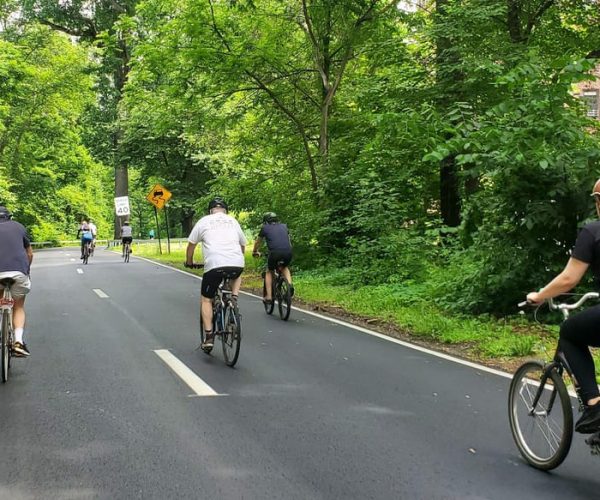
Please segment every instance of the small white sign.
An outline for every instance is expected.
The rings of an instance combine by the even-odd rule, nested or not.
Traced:
[[[114,198],[116,214],[118,216],[128,216],[130,213],[129,201],[128,196],[118,197]]]

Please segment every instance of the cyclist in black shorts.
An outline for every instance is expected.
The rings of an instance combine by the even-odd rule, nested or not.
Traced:
[[[600,305],[596,305],[568,318],[562,325],[560,331],[559,349],[563,352],[581,388],[582,397],[586,406],[580,418],[576,423],[575,430],[581,433],[590,434],[600,430],[600,392],[596,383],[594,362],[588,346],[600,347]],[[600,284],[600,220],[584,225],[578,236],[570,258],[564,270],[542,289],[538,292],[532,292],[527,295],[528,302],[536,304],[567,292],[576,286],[590,267],[599,286]],[[595,200],[596,210],[600,218],[600,179],[594,186],[592,195]]]
[[[212,329],[213,312],[212,301],[223,278],[227,277],[231,279],[232,300],[236,301],[241,285],[241,276],[244,266],[244,252],[247,241],[239,224],[232,216],[228,215],[228,206],[222,198],[214,198],[208,204],[208,215],[201,218],[196,224],[189,235],[186,253],[186,266],[192,266],[194,251],[198,243],[202,243],[202,253],[204,261],[204,271],[201,287],[201,314],[205,335],[205,340],[202,345],[203,350],[210,351],[214,344],[214,333]]]
[[[272,286],[273,274],[278,262],[282,262],[284,266],[282,272],[284,276],[290,284],[290,289],[292,296],[294,291],[291,274],[288,266],[292,260],[292,247],[287,225],[279,222],[278,217],[274,212],[269,212],[264,214],[263,219],[263,224],[253,247],[253,256],[260,256],[259,249],[264,239],[266,241],[269,253],[267,263],[269,272],[265,276],[266,296],[263,300],[268,304],[272,303]]]

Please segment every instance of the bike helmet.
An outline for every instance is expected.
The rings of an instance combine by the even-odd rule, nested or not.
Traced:
[[[10,219],[12,218],[12,214],[11,213],[6,207],[2,206],[0,206],[0,219]]]
[[[131,223],[127,220],[123,222],[124,225],[128,225]]]
[[[263,215],[263,223],[267,224],[274,223],[278,222],[278,217],[276,213],[272,212],[268,212]]]
[[[228,206],[226,202],[221,198],[219,197],[215,197],[209,202],[208,206],[208,210],[209,214],[210,212],[213,208],[219,207],[224,208],[227,213],[228,209]]]

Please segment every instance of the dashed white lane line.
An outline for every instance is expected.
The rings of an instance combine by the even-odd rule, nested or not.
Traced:
[[[414,344],[407,342],[355,325],[330,317],[325,316],[318,313],[297,307],[292,306],[292,309],[308,315],[358,331],[407,348],[421,352],[480,371],[493,374],[501,377],[511,379],[513,375],[505,372],[472,362],[458,358]],[[202,280],[200,276],[142,257],[137,257],[155,265]],[[257,298],[261,300],[263,298],[248,292],[240,291],[241,294]]]
[[[171,369],[178,376],[192,389],[197,396],[217,396],[221,395],[215,391],[174,355],[169,351],[165,349],[153,350]]]
[[[70,259],[71,262],[75,262],[77,260],[73,258]]]
[[[104,298],[108,298],[109,296],[104,292],[100,289],[93,289],[93,291],[99,296],[97,297]]]
[[[84,274],[84,273],[83,269],[79,268],[77,268],[77,273],[80,274]]]

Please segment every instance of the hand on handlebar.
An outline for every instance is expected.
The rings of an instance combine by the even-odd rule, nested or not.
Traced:
[[[184,266],[185,268],[198,269],[199,269],[205,266],[202,264],[184,262]]]
[[[538,292],[530,292],[526,297],[526,302],[529,304],[534,305],[538,305],[544,302],[545,299],[540,299],[540,293]]]

